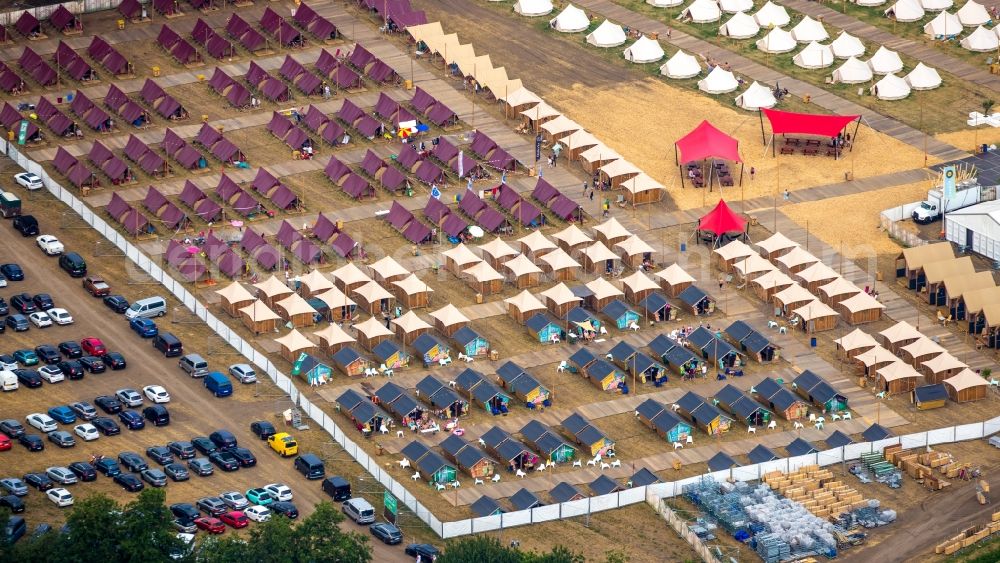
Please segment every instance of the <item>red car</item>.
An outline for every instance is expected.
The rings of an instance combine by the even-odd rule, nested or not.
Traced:
[[[226,528],[222,521],[217,518],[211,517],[200,517],[193,520],[198,529],[204,530],[212,534],[223,534]]]
[[[12,449],[12,442],[10,438],[4,434],[0,433],[0,451],[4,451]]]
[[[249,518],[241,511],[230,511],[220,515],[219,519],[226,524],[236,529],[243,528],[249,525]]]
[[[101,357],[107,355],[107,348],[99,338],[93,337],[88,337],[81,340],[80,344],[86,355]]]

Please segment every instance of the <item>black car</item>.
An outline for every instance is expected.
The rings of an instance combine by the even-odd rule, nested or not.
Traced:
[[[66,360],[58,362],[57,366],[66,378],[70,380],[79,380],[84,378],[85,372],[81,363],[75,360]]]
[[[116,397],[103,395],[95,398],[94,404],[108,414],[115,414],[120,413],[123,409],[123,405]]]
[[[122,474],[121,468],[117,462],[112,458],[104,456],[96,456],[95,465],[96,470],[101,473],[110,478]]]
[[[370,533],[387,545],[395,545],[401,543],[402,539],[402,534],[400,530],[392,524],[385,522],[380,522],[371,525],[369,528]]]
[[[405,554],[414,557],[420,554],[422,561],[433,561],[441,553],[438,549],[429,544],[408,544],[405,549]]]
[[[104,363],[114,371],[123,370],[128,366],[124,355],[118,352],[109,352],[102,358]]]
[[[204,455],[210,454],[218,449],[214,443],[209,439],[203,436],[199,436],[192,439],[191,442],[195,449]]]
[[[12,419],[8,419],[0,421],[0,432],[8,436],[9,438],[14,439],[20,438],[25,432],[25,428],[19,421]]]
[[[44,441],[40,436],[31,434],[22,434],[17,441],[29,451],[34,452],[44,450]]]
[[[216,517],[230,510],[228,506],[218,497],[204,497],[199,499],[196,503],[197,508],[209,516]]]
[[[237,440],[233,434],[226,430],[218,430],[210,434],[209,438],[217,448],[223,450],[230,449],[237,446]]]
[[[82,461],[71,462],[67,467],[77,476],[80,481],[85,482],[96,480],[96,469],[90,463]]]
[[[265,441],[276,433],[276,429],[270,422],[264,421],[256,421],[251,423],[250,428],[251,432],[260,439]]]
[[[23,385],[29,388],[36,388],[41,387],[43,380],[36,370],[18,368],[20,369],[13,370],[17,377],[19,384]]]
[[[103,298],[104,304],[118,314],[122,314],[129,308],[130,304],[122,295],[108,295]]]
[[[51,442],[62,448],[74,447],[76,445],[76,441],[72,434],[65,431],[59,430],[57,431],[49,432],[47,436]]]
[[[106,366],[100,357],[92,356],[84,356],[78,360],[84,368],[91,373],[94,374],[102,373],[106,371]]]
[[[176,482],[189,480],[190,476],[188,469],[183,464],[174,462],[166,465],[163,468],[164,473],[174,481]]]
[[[154,404],[143,409],[143,416],[154,426],[167,426],[170,422],[170,416],[169,412],[163,404]]]
[[[178,459],[185,460],[190,459],[196,456],[196,451],[191,443],[186,441],[175,441],[167,444],[167,446],[171,453],[175,455]]]
[[[237,447],[227,451],[239,462],[241,467],[252,467],[256,465],[257,459],[249,449],[241,447]]]
[[[0,272],[8,281],[24,281],[24,275],[23,271],[19,265],[15,263],[6,263],[0,266]]]
[[[10,306],[22,314],[26,315],[33,312],[37,312],[38,308],[33,301],[31,294],[26,293],[15,294],[11,299]]]
[[[208,459],[222,470],[227,472],[236,471],[240,468],[240,463],[232,453],[225,451],[216,451],[209,454]]]
[[[148,465],[140,455],[134,452],[126,452],[119,453],[118,460],[121,465],[133,473],[137,473],[145,470],[149,468]]]
[[[144,485],[141,479],[134,474],[126,473],[121,473],[113,477],[113,481],[117,484],[123,487],[126,491],[133,492],[138,492],[144,490]]]
[[[146,449],[146,456],[162,465],[166,465],[174,462],[173,456],[168,448],[163,446],[154,446]]]
[[[101,432],[106,436],[110,436],[119,435],[121,431],[119,426],[113,419],[106,417],[98,417],[91,420],[91,423]]]
[[[211,463],[206,458],[200,457],[199,458],[195,458],[188,461],[188,469],[195,474],[203,477],[212,475],[214,473],[214,469]]]
[[[56,347],[48,344],[43,344],[35,347],[35,352],[41,361],[47,364],[55,364],[61,361],[61,355]]]
[[[31,215],[20,215],[15,217],[12,223],[13,228],[22,234],[23,237],[36,236],[39,234],[39,230],[38,221]]]
[[[126,426],[129,430],[142,430],[145,426],[145,421],[139,413],[133,410],[129,409],[128,410],[124,410],[118,414],[120,422]]]
[[[186,520],[193,520],[201,515],[198,510],[193,504],[187,503],[177,503],[170,505],[169,508],[174,517]]]
[[[40,491],[45,491],[53,488],[55,485],[51,479],[44,473],[39,472],[39,473],[26,473],[23,478],[24,482]]]
[[[18,314],[9,315],[5,320],[5,326],[17,332],[22,332],[30,329],[30,324],[26,316],[18,313]]]
[[[299,517],[299,512],[297,508],[293,503],[285,501],[272,502],[268,507],[273,513],[281,515],[291,519],[295,519]]]
[[[5,316],[9,314],[9,307],[6,301],[2,298],[0,298],[0,316]]]
[[[18,497],[14,495],[8,495],[0,497],[0,508],[7,508],[10,512],[15,514],[24,512],[25,508],[25,503]]]
[[[79,343],[75,341],[66,341],[61,343],[58,345],[58,349],[67,359],[76,359],[83,356],[83,350]]]
[[[36,306],[39,310],[46,311],[55,307],[54,301],[50,295],[46,293],[35,294],[32,300]]]

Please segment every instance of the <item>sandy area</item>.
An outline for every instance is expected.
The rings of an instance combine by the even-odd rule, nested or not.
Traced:
[[[961,149],[972,150],[979,145],[984,144],[996,144],[1000,145],[1000,128],[995,128],[988,126],[982,126],[974,129],[970,128],[966,130],[952,132],[935,135],[936,139],[953,145]]]
[[[883,233],[879,227],[878,212],[891,207],[923,199],[932,182],[928,180],[875,191],[838,197],[819,201],[794,204],[782,208],[782,212],[801,225],[809,224],[810,232],[832,247],[843,249],[846,258],[854,258],[851,248],[865,248],[868,255],[873,247],[880,254],[899,252],[899,245]],[[836,221],[829,220],[831,206],[853,212],[840,214]]]
[[[764,153],[757,114],[738,112],[704,96],[678,89],[652,79],[604,89],[588,88],[578,85],[571,88],[556,90],[547,96],[548,102],[591,131],[595,131],[601,140],[665,185],[678,208],[686,209],[703,205],[706,197],[702,190],[680,187],[679,174],[675,166],[672,143],[706,119],[722,130],[738,138],[746,169],[741,197],[748,198],[772,195],[778,190],[803,188],[843,181],[844,173],[853,169],[855,177],[861,178],[923,166],[923,152],[862,125],[854,149],[845,160],[837,161],[828,157],[787,156],[774,158]],[[728,189],[727,199],[738,200],[741,195],[739,186]],[[756,168],[754,182],[749,179],[749,167]]]

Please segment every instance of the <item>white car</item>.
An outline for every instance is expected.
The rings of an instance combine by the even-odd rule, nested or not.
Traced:
[[[252,521],[257,522],[265,522],[270,520],[272,513],[268,508],[258,505],[253,505],[244,510],[245,515]]]
[[[8,283],[6,278],[2,275],[0,275],[0,288],[7,287]]]
[[[74,502],[73,496],[66,488],[52,488],[46,492],[46,496],[55,504],[60,507],[72,506]]]
[[[94,425],[89,423],[85,423],[74,426],[74,432],[85,441],[92,441],[97,439],[100,437],[100,433]]]
[[[65,308],[55,308],[47,310],[45,313],[49,316],[49,318],[58,325],[66,325],[73,324],[74,320],[71,314]]]
[[[38,328],[43,328],[52,326],[52,320],[45,311],[38,311],[30,314],[29,317],[30,321]]]
[[[130,388],[119,389],[115,394],[118,399],[128,407],[137,407],[142,406],[143,402],[142,396],[135,390]]]
[[[255,372],[251,366],[247,364],[235,364],[230,366],[229,367],[229,373],[243,384],[254,383],[258,380]]]
[[[17,183],[28,190],[35,190],[42,189],[44,186],[40,177],[30,172],[24,172],[15,175],[14,178]]]
[[[64,245],[58,238],[52,235],[41,235],[36,238],[37,245],[48,255],[53,256],[64,253]]]
[[[25,418],[29,425],[46,434],[53,431],[57,430],[58,428],[56,421],[46,414],[42,413],[32,413]]]
[[[143,392],[146,397],[154,403],[169,403],[171,399],[170,395],[161,385],[151,385],[143,387]]]
[[[284,502],[291,501],[293,498],[292,490],[286,485],[282,483],[273,483],[265,486],[264,489],[273,497],[278,501]]]
[[[64,381],[65,377],[60,368],[54,365],[45,365],[38,370],[40,377],[48,383],[56,383]]]

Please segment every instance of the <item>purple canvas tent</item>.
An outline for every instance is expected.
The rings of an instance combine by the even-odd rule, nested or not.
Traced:
[[[260,66],[255,61],[251,61],[249,65],[248,70],[245,76],[246,81],[251,85],[258,88],[263,81],[270,77],[267,71]]]
[[[290,55],[287,55],[279,69],[279,74],[286,79],[293,82],[299,75],[307,72],[303,65],[302,65]]]
[[[375,197],[375,190],[370,186],[369,182],[357,174],[352,173],[347,176],[342,186],[343,191],[355,199],[359,199],[367,197]]]
[[[360,165],[361,169],[365,171],[369,176],[374,177],[379,170],[386,166],[386,165],[374,150],[368,149]]]
[[[292,81],[299,90],[306,95],[311,95],[320,93],[323,81],[318,77],[312,73],[304,72],[297,77]]]
[[[308,240],[302,239],[295,243],[289,250],[301,261],[306,264],[311,264],[321,262],[322,252],[320,248]]]
[[[112,181],[115,184],[128,181],[129,177],[129,170],[127,165],[119,158],[115,156],[102,163],[99,167]]]
[[[249,103],[251,95],[248,89],[241,84],[234,82],[226,88],[225,97],[233,107],[240,108],[246,107]]]
[[[365,115],[361,109],[349,100],[345,99],[342,104],[341,108],[337,111],[337,116],[346,122],[352,124]]]
[[[315,19],[320,16],[310,7],[304,3],[300,3],[293,14],[293,20],[302,27],[305,28]]]
[[[346,233],[341,232],[330,245],[333,249],[340,257],[350,259],[354,249],[358,243]]]
[[[475,219],[476,217],[487,205],[474,191],[467,189],[461,197],[459,204],[459,209],[469,217]]]
[[[244,233],[240,245],[244,251],[250,253],[268,244],[262,235],[258,233],[251,228],[248,228]]]
[[[325,49],[322,49],[314,65],[319,72],[326,76],[331,76],[334,70],[339,66],[340,62],[335,56]]]
[[[382,172],[378,179],[383,188],[393,192],[406,188],[406,176],[402,174],[399,170],[391,166],[387,166]]]
[[[288,210],[298,206],[298,199],[296,194],[289,188],[283,184],[279,184],[269,195],[269,199],[279,208],[283,210]]]
[[[212,147],[211,152],[213,155],[221,161],[231,163],[239,161],[244,161],[245,157],[239,149],[233,143],[228,140],[223,138]]]
[[[288,88],[283,82],[275,78],[268,76],[261,87],[261,92],[264,97],[272,101],[286,101],[290,99],[290,96]]]
[[[438,199],[430,196],[423,210],[424,216],[434,224],[439,224],[443,218],[452,213],[448,207]]]
[[[158,100],[166,96],[166,93],[160,85],[151,79],[146,79],[140,92],[140,97],[148,104],[153,105]]]
[[[387,95],[385,92],[380,92],[379,97],[374,107],[374,110],[377,115],[386,119],[392,119],[400,107],[398,103]]]
[[[103,100],[106,107],[115,111],[129,101],[128,96],[114,84],[111,84],[108,91]]]
[[[397,201],[394,200],[389,212],[386,217],[387,222],[391,225],[398,231],[402,231],[406,226],[408,224],[414,220],[414,216],[409,210],[404,207]]]
[[[193,208],[197,202],[207,197],[200,188],[190,180],[186,180],[184,187],[179,197],[181,202]]]
[[[366,76],[372,80],[379,83],[385,83],[396,80],[396,72],[387,64],[380,60],[376,60],[365,72]]]
[[[305,114],[303,117],[303,123],[311,130],[315,132],[319,131],[323,124],[327,123],[329,119],[323,112],[311,104],[307,109]]]
[[[526,201],[520,200],[516,207],[511,213],[523,226],[530,226],[535,223],[541,214],[540,210],[532,204]]]
[[[361,87],[361,77],[347,66],[341,65],[335,69],[330,77],[341,89],[345,89],[347,90],[359,88]]]
[[[88,154],[88,158],[94,165],[101,166],[106,161],[114,157],[113,152],[101,143],[99,141],[95,141],[92,146]]]
[[[329,20],[323,17],[317,17],[308,25],[307,30],[314,36],[323,41],[336,39],[338,35],[337,29],[335,24]]]
[[[159,13],[165,16],[169,16],[178,13],[180,11],[176,0],[153,0],[153,8]]]
[[[449,214],[440,225],[442,231],[450,237],[456,237],[468,228],[468,223],[455,214]]]
[[[256,30],[248,23],[236,14],[232,14],[226,26],[226,32],[229,37],[237,40],[246,49],[251,52],[255,52],[266,44],[266,40],[262,34]]]
[[[57,72],[34,51],[29,47],[25,47],[19,59],[18,63],[31,77],[42,85],[46,87],[54,85],[57,80]]]
[[[539,177],[536,182],[536,185],[532,192],[531,197],[543,204],[546,205],[561,193],[547,181],[543,178]]]
[[[123,153],[131,160],[138,163],[150,149],[144,142],[133,134],[130,134]]]
[[[373,117],[367,114],[360,117],[353,125],[363,136],[369,139],[373,139],[381,134],[384,128],[383,124]]]
[[[244,270],[245,264],[242,258],[231,249],[227,247],[223,253],[215,261],[221,273],[231,278],[235,278]]]
[[[285,143],[291,148],[295,150],[302,150],[307,143],[311,145],[311,141],[308,134],[299,127],[294,127],[285,135],[284,139]]]
[[[228,244],[219,239],[214,233],[210,232],[206,235],[204,243],[200,246],[203,253],[211,260],[215,261],[229,248]]]
[[[280,24],[284,19],[275,11],[269,6],[265,10],[260,20],[261,28],[272,35],[276,33]]]
[[[223,139],[223,134],[211,126],[207,123],[204,123],[200,129],[198,134],[195,138],[195,141],[207,148],[211,147],[218,142]]]
[[[339,185],[340,180],[346,175],[351,173],[350,168],[335,157],[331,156],[324,170],[328,178],[335,183]]]
[[[401,146],[400,152],[397,156],[397,162],[412,173],[418,164],[424,159],[417,150],[415,146],[411,144]]]
[[[412,220],[402,233],[405,238],[412,243],[417,244],[422,244],[430,241],[432,234],[430,228],[416,220]]]
[[[194,211],[202,220],[210,223],[215,221],[222,215],[222,207],[211,199],[206,197],[195,203],[193,207]]]
[[[426,114],[428,110],[432,106],[437,103],[436,99],[421,88],[417,86],[413,97],[411,100],[411,104],[418,113]]]
[[[302,236],[288,220],[283,220],[275,236],[276,240],[284,247],[290,247],[293,243],[302,239]]]
[[[205,277],[208,272],[207,267],[198,255],[189,253],[186,246],[172,239],[168,245],[165,257],[168,263],[189,282],[195,283]]]
[[[340,232],[335,223],[323,214],[319,213],[312,230],[314,236],[315,236],[321,241],[327,243]]]
[[[284,137],[293,126],[293,125],[290,119],[281,113],[274,111],[272,117],[267,127],[268,131],[280,139]]]
[[[139,162],[139,166],[148,174],[153,176],[164,175],[169,172],[166,161],[158,154],[154,151],[150,149],[144,154]]]
[[[386,18],[395,23],[398,28],[405,29],[408,27],[427,24],[428,20],[425,12],[420,10],[410,10],[412,11],[399,12],[393,13]]]
[[[361,71],[364,71],[368,64],[369,64],[378,59],[359,43],[348,57],[348,61],[356,68]]]
[[[263,237],[256,233],[251,229],[247,229],[243,239],[243,248],[256,260],[259,265],[267,270],[274,269],[278,262],[279,253],[273,246],[264,241]],[[246,245],[248,237],[252,234],[256,236],[255,246],[249,250]]]
[[[121,223],[124,229],[130,234],[134,236],[138,235],[141,232],[149,232],[149,223],[145,216],[135,209],[131,209],[125,216]]]
[[[15,27],[23,36],[30,38],[41,33],[41,26],[39,20],[29,12],[25,10],[15,23]]]
[[[183,40],[180,35],[166,25],[162,25],[157,37],[157,43],[168,52],[179,42]]]
[[[101,61],[110,53],[114,52],[113,47],[99,35],[98,35],[93,37],[91,42],[87,49],[87,52],[89,56],[96,60]]]
[[[57,152],[53,161],[53,165],[58,172],[65,175],[71,168],[77,164],[77,159],[62,147],[61,146],[57,148]]]
[[[343,139],[346,132],[344,128],[338,123],[329,119],[326,124],[321,127],[320,134],[321,138],[329,144],[334,146],[342,144]]]
[[[392,120],[393,124],[398,128],[401,122],[412,121],[416,120],[415,116],[404,107],[400,106],[398,110]]]
[[[416,177],[421,181],[427,184],[438,183],[443,181],[445,177],[444,173],[438,166],[427,160],[423,160],[420,164],[415,173]]]
[[[460,152],[450,163],[450,167],[459,178],[463,178],[474,172],[479,167],[478,163],[464,152]]]
[[[549,208],[556,216],[565,221],[570,220],[580,206],[575,201],[562,194],[560,194],[549,203]]]
[[[76,53],[75,50],[63,41],[59,41],[53,59],[59,67],[66,71],[69,76],[75,80],[91,79],[95,76],[89,64]]]
[[[496,233],[506,224],[506,220],[500,212],[487,206],[475,219],[478,224],[486,231],[492,233]]]
[[[135,20],[141,16],[142,8],[138,0],[124,0],[118,7],[119,13],[126,18]]]
[[[497,147],[496,143],[489,138],[486,134],[480,131],[476,131],[472,142],[470,148],[471,151],[481,158],[485,158],[493,149]]]
[[[286,21],[282,20],[279,24],[277,31],[275,35],[279,43],[284,46],[301,45],[305,42],[304,41],[299,31]]]
[[[66,32],[83,29],[82,23],[79,18],[67,9],[64,5],[60,4],[52,13],[49,17],[49,21],[58,32]]]
[[[9,130],[13,130],[20,127],[20,123],[24,118],[13,106],[6,102],[2,110],[0,110],[0,123]],[[26,141],[31,142],[39,140],[41,136],[39,128],[33,123],[29,122],[26,134]]]
[[[223,173],[220,177],[220,179],[215,191],[218,196],[225,201],[228,201],[242,190],[238,184],[227,175]]]
[[[170,203],[166,197],[158,190],[153,186],[149,186],[146,196],[143,201],[143,206],[149,211],[155,214],[163,207]]]
[[[131,210],[130,204],[126,201],[117,193],[112,193],[112,196],[106,208],[108,214],[118,222],[127,212]]]
[[[266,195],[273,187],[278,185],[279,183],[276,177],[264,168],[259,168],[256,176],[251,184],[252,188],[259,193]]]
[[[70,105],[71,110],[76,114],[81,117],[87,114],[88,111],[95,107],[95,104],[84,94],[81,91],[77,90],[74,98]]]
[[[501,170],[507,170],[512,171],[515,169],[516,165],[515,159],[508,153],[504,149],[497,147],[490,154],[486,159],[488,164],[492,167]]]
[[[521,199],[521,198],[518,192],[506,184],[499,184],[499,192],[496,199],[497,203],[504,209],[510,212],[514,207]]]
[[[261,209],[260,204],[248,193],[241,189],[234,198],[229,201],[229,205],[238,213],[244,216],[249,216]]]
[[[433,149],[432,154],[435,158],[444,163],[448,163],[459,154],[459,149],[452,144],[446,137],[439,137],[438,143]]]
[[[77,187],[90,186],[95,186],[99,184],[94,173],[81,163],[77,163],[66,174],[71,183]]]
[[[0,89],[10,94],[13,94],[24,90],[25,84],[22,78],[3,63],[0,63]]]

